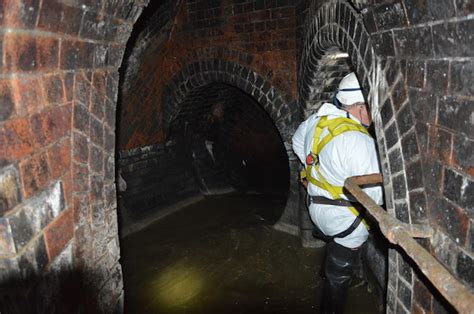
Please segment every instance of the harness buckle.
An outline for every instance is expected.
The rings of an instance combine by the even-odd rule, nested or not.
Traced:
[[[307,155],[306,160],[306,165],[308,166],[312,166],[318,163],[319,162],[318,157],[319,156],[312,153],[311,153]]]

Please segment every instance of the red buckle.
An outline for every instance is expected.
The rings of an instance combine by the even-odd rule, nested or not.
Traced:
[[[317,161],[317,156],[312,154],[313,153],[311,153],[307,155],[306,160],[306,165],[310,166],[314,165]]]

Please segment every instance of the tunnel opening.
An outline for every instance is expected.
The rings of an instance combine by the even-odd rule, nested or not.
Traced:
[[[168,139],[179,143],[185,147],[202,193],[207,195],[220,194],[228,188],[237,192],[264,194],[286,199],[288,192],[289,181],[288,160],[283,142],[273,122],[265,110],[259,105],[257,101],[237,88],[221,83],[214,83],[202,87],[192,92],[181,105],[181,109],[177,116],[171,124]],[[278,211],[272,220],[276,221],[282,213]]]
[[[120,178],[127,187],[120,192],[119,199],[121,204],[120,215],[120,227],[124,236],[143,227],[156,219],[161,218],[187,204],[199,200],[203,197],[231,193],[260,195],[275,204],[273,210],[264,213],[264,219],[272,224],[278,221],[285,207],[289,188],[289,173],[288,158],[280,135],[268,113],[263,109],[255,99],[238,88],[222,83],[212,83],[193,90],[180,105],[180,110],[169,125],[167,136],[163,144],[151,145],[123,154],[119,161]]]

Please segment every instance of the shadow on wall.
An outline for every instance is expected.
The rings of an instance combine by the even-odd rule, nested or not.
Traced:
[[[38,275],[32,274],[24,279],[11,279],[4,282],[0,288],[0,313],[13,314],[68,313],[122,313],[123,303],[123,292],[118,302],[113,309],[106,309],[101,307],[103,298],[111,299],[116,296],[109,296],[99,292],[92,279],[97,278],[98,274],[93,272],[86,274],[71,270],[55,273],[50,273],[47,275]]]

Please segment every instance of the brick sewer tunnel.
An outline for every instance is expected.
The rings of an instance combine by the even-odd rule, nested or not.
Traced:
[[[159,209],[174,211],[204,195],[221,194],[230,191],[268,193],[272,183],[286,199],[274,215],[276,234],[292,234],[306,248],[314,244],[301,190],[297,182],[298,163],[291,151],[291,136],[299,122],[332,97],[338,80],[351,69],[357,74],[372,110],[384,181],[386,211],[407,224],[430,224],[435,235],[419,242],[472,292],[474,280],[473,253],[473,88],[473,6],[471,1],[398,1],[216,0],[147,1],[141,0],[94,1],[84,0],[15,0],[0,3],[2,73],[0,84],[0,274],[1,296],[0,311],[7,313],[98,312],[121,312],[127,289],[124,285],[119,234],[136,232],[161,215]],[[375,245],[384,239],[374,234],[365,266],[379,290],[387,313],[440,313],[454,311],[399,246],[388,246],[388,256]],[[117,199],[116,184],[121,176],[127,184]],[[268,150],[274,152],[272,160],[266,160]],[[265,179],[277,169],[280,175]],[[229,146],[224,137],[236,139]],[[257,166],[264,159],[265,167]]]

